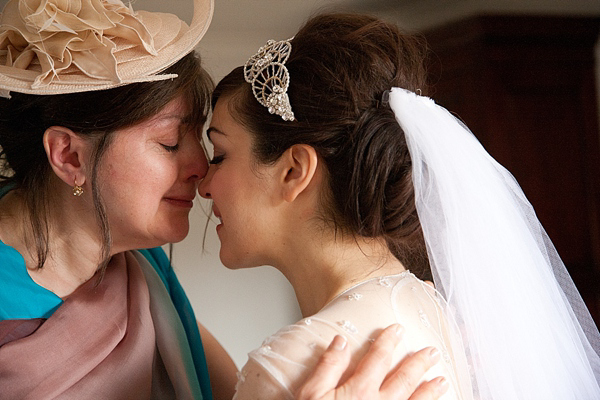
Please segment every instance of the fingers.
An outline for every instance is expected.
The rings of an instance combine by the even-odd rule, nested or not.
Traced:
[[[338,387],[339,381],[350,361],[350,354],[345,337],[337,336],[327,350],[321,357],[313,373],[296,394],[297,400],[367,399],[437,400],[448,388],[448,382],[443,378],[439,377],[427,382],[421,382],[423,376],[427,370],[440,360],[440,352],[431,347],[422,350],[406,357],[400,364],[394,372],[388,375],[394,350],[400,341],[403,330],[401,326],[396,324],[385,329],[372,344],[368,352],[363,358],[352,375],[342,386]]]
[[[445,378],[439,377],[427,382],[425,382],[419,386],[419,387],[409,399],[410,400],[436,400],[440,398],[448,389],[449,385]]]
[[[326,393],[332,393],[337,386],[342,375],[348,366],[350,361],[350,354],[347,344],[347,340],[344,336],[337,335],[328,348],[321,357],[316,367],[311,375],[296,394],[296,400],[326,399]]]
[[[389,371],[391,366],[394,350],[400,341],[403,329],[400,325],[396,324],[390,326],[383,330],[371,345],[367,353],[360,362],[353,374],[338,390],[338,396],[335,398],[352,399],[361,399],[374,398],[373,395],[378,393],[382,383]]]
[[[438,397],[430,397],[443,388],[443,382],[435,379],[419,386],[425,372],[439,361],[440,355],[439,351],[433,347],[429,347],[408,356],[402,361],[398,367],[383,383],[381,387],[382,394],[390,394],[394,393],[401,398],[410,398],[411,400],[420,399],[434,399]],[[411,397],[412,392],[416,393]],[[422,397],[414,397],[415,395]]]
[[[403,328],[399,325],[395,324],[388,327],[383,330],[371,345],[369,351],[363,358],[356,368],[353,376],[347,382],[359,389],[363,386],[370,385],[379,388],[389,371],[392,363],[392,355],[402,336]]]

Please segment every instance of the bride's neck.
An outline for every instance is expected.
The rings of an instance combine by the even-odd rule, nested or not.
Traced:
[[[378,239],[348,236],[333,232],[329,234],[317,234],[313,231],[308,234],[295,236],[290,248],[285,253],[285,259],[276,267],[283,273],[293,286],[303,316],[307,317],[317,312],[342,292],[360,282],[375,277],[398,273],[405,270],[402,264],[390,252],[384,240]]]

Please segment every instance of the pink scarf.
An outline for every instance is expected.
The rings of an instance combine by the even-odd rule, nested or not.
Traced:
[[[97,287],[93,278],[78,288],[53,315],[36,329],[39,320],[21,321],[1,321],[0,326],[0,398],[5,399],[42,399],[49,398],[72,399],[149,399],[173,393],[173,387],[157,350],[155,329],[150,309],[150,297],[147,283],[139,263],[133,253],[128,252],[114,256],[108,265],[104,279]]]

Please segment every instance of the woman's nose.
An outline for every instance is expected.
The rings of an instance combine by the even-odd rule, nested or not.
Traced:
[[[205,178],[208,172],[209,166],[207,158],[203,150],[198,157],[198,170],[196,174],[198,180],[199,179],[200,180]]]
[[[199,142],[193,141],[196,143],[191,143],[188,148],[189,149],[186,156],[185,166],[185,176],[186,180],[198,181],[202,179],[206,176],[209,167],[208,162],[204,150]]]
[[[204,178],[200,183],[198,187],[198,192],[200,196],[207,199],[212,199],[211,195],[209,191],[209,186],[211,178],[211,177],[210,167]]]

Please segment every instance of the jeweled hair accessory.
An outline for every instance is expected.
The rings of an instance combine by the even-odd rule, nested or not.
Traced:
[[[289,84],[289,73],[284,63],[288,60],[291,50],[290,38],[287,40],[279,41],[269,40],[266,45],[259,48],[258,52],[247,61],[244,66],[244,76],[246,81],[252,85],[252,90],[255,97],[261,105],[265,106],[271,114],[275,114],[281,116],[284,121],[294,121],[294,114],[291,108],[287,91]]]

